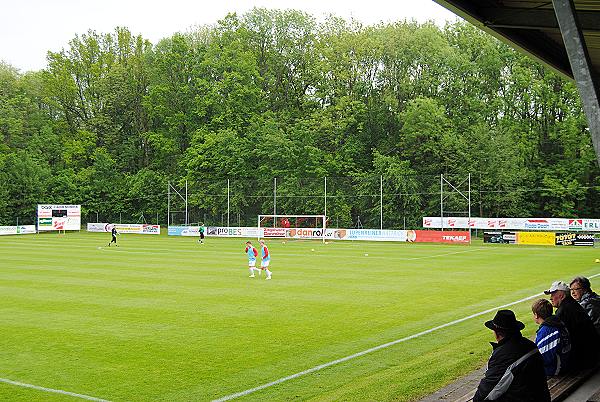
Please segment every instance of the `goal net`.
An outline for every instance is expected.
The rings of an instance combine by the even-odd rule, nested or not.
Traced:
[[[324,243],[326,238],[326,224],[327,220],[325,215],[258,215],[258,237],[273,238],[294,238],[321,239]],[[302,234],[299,236],[296,234]]]

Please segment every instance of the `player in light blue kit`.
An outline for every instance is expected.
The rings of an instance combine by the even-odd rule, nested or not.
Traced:
[[[261,270],[265,270],[267,276],[266,279],[269,280],[271,279],[271,274],[272,274],[268,267],[269,267],[270,263],[270,257],[271,257],[268,249],[264,241],[262,240],[260,241],[261,249],[261,255],[262,259],[261,264]],[[260,270],[259,273],[261,272]]]
[[[245,253],[247,254],[248,258],[248,264],[250,275],[249,277],[255,277],[254,272],[255,270],[261,272],[255,267],[256,263],[256,257],[258,256],[258,252],[255,247],[254,247],[250,241],[247,241],[246,244]]]

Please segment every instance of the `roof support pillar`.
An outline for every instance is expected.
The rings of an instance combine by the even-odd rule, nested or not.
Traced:
[[[595,80],[599,79],[593,75],[590,60],[584,42],[584,38],[576,16],[575,8],[572,0],[552,0],[555,12],[574,77],[583,103],[583,107],[588,121],[589,128],[597,158],[597,161],[600,166],[600,102],[599,98],[600,88]]]

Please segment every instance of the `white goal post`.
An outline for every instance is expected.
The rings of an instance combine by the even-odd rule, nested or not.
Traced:
[[[265,219],[272,220],[273,226],[269,226],[269,228],[277,229],[281,229],[281,236],[278,236],[275,232],[271,237],[285,237],[285,229],[295,229],[302,228],[296,225],[292,226],[289,222],[289,219],[293,219],[296,223],[300,219],[314,219],[316,224],[310,228],[321,230],[321,238],[324,243],[326,239],[326,223],[327,219],[326,215],[258,215],[258,221],[257,225],[258,231],[258,240],[260,240],[262,232],[266,227],[262,224]],[[278,221],[281,220],[287,221],[289,225],[283,226],[278,226]]]

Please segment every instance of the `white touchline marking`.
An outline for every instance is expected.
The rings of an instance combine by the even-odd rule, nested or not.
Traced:
[[[402,260],[416,260],[423,259],[432,258],[451,255],[457,254],[466,253],[484,250],[486,248],[477,248],[473,249],[467,250],[462,251],[452,252],[440,254],[430,255],[418,257],[406,258],[399,258]]]
[[[86,395],[71,392],[62,390],[48,388],[34,385],[15,381],[3,378],[0,378],[0,382],[22,387],[30,388],[47,392],[56,393],[71,396],[82,399],[99,402],[110,402],[110,401]]]
[[[529,300],[544,294],[543,292],[519,300],[464,317],[409,336],[386,343],[330,362],[319,365],[314,367],[276,380],[250,389],[229,395],[214,400],[211,402],[223,402],[250,394],[255,392],[284,382],[293,379],[312,373],[337,364],[389,347],[430,333],[465,321],[479,316]],[[599,276],[600,273],[587,277],[590,279]]]

